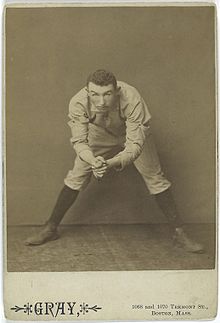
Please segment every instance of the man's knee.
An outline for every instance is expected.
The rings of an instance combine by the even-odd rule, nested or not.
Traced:
[[[171,186],[171,182],[162,175],[163,176],[157,177],[159,176],[155,176],[155,178],[152,178],[148,179],[144,178],[144,180],[147,186],[150,193],[150,194],[154,194],[153,195],[161,193],[166,190]]]
[[[171,182],[165,177],[163,172],[161,170],[157,172],[153,172],[149,170],[149,172],[142,172],[141,175],[151,195],[152,194],[157,194],[161,193],[166,190],[171,186]]]
[[[81,191],[85,189],[89,183],[90,182],[90,178],[91,176],[85,178],[81,178],[74,176],[70,176],[72,175],[68,173],[65,179],[64,180],[64,184],[70,188],[74,190]]]
[[[70,170],[67,174],[66,178],[64,180],[65,185],[71,188],[72,189],[80,191],[84,190],[86,188],[90,181],[92,171],[91,166],[77,157],[76,158],[73,170]]]

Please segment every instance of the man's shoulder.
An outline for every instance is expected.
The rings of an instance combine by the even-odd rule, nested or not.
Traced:
[[[119,93],[120,97],[120,104],[122,112],[122,116],[123,114],[126,119],[132,112],[136,111],[137,115],[144,112],[145,120],[144,118],[144,123],[146,123],[151,117],[146,104],[143,98],[136,88],[133,86],[124,82],[120,81],[118,81],[118,86],[122,88],[121,89]]]
[[[119,93],[121,101],[125,104],[135,104],[135,105],[141,100],[141,96],[137,89],[133,86],[123,81],[118,81],[117,83],[120,88],[120,92]]]
[[[69,106],[72,107],[73,107],[78,104],[78,105],[80,104],[82,106],[86,107],[88,103],[88,99],[87,94],[86,87],[83,88],[79,91],[70,99],[70,103]]]

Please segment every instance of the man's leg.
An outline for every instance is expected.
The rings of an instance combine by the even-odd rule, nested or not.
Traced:
[[[72,206],[75,201],[77,197],[79,192],[87,186],[90,180],[91,174],[91,167],[76,156],[75,164],[73,170],[68,172],[68,174],[64,181],[65,184],[60,193],[57,200],[54,208],[48,220],[39,233],[27,239],[25,242],[26,245],[40,245],[49,241],[53,240],[58,239],[59,235],[58,236],[57,228],[60,223],[65,215],[68,209]]]
[[[168,220],[170,224],[171,229],[179,228],[182,227],[183,223],[181,219],[174,200],[171,190],[169,188],[159,193],[155,194],[154,195],[156,202]]]
[[[174,242],[181,246],[186,250],[190,252],[203,252],[203,246],[189,239],[183,229],[183,223],[180,217],[174,200],[172,194],[170,190],[171,183],[166,179],[161,169],[159,160],[153,140],[152,135],[148,134],[142,153],[139,157],[134,163],[137,169],[142,176],[151,194],[153,194],[158,205],[170,224],[170,228],[173,236]]]
[[[50,217],[41,231],[37,234],[32,237],[28,238],[25,242],[26,245],[40,245],[49,241],[56,240],[59,236],[57,230],[58,225],[59,225],[63,218],[66,212],[74,202],[76,199],[78,195],[79,191],[75,190],[73,190],[67,186],[65,184],[59,195],[57,201]]]
[[[174,243],[175,243],[190,252],[196,252],[198,253],[203,252],[203,246],[200,244],[191,240],[186,234],[183,229],[183,223],[180,217],[174,200],[171,192],[170,189],[168,189],[160,193],[154,195],[157,203],[160,208],[164,214],[167,218],[170,224],[170,229],[172,230]]]
[[[59,195],[55,206],[50,217],[40,232],[34,236],[26,240],[25,245],[39,245],[44,243],[48,241],[54,240],[58,238],[57,228],[59,224],[62,220],[64,216],[67,211],[75,201],[80,191],[84,190],[90,181],[91,176],[92,172],[91,166],[82,160],[77,156],[75,160],[74,166],[73,170],[69,171],[64,181],[65,186],[64,186]],[[118,141],[116,137],[109,134],[103,129],[101,127],[90,125],[91,129],[90,128],[89,138],[90,146],[95,156],[102,156],[106,159],[113,157],[120,149],[118,146]],[[95,134],[94,138],[91,134]]]

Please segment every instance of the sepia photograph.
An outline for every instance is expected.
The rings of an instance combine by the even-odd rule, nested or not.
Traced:
[[[5,9],[5,42],[4,177],[5,199],[5,271],[11,278],[13,273],[46,275],[55,273],[81,275],[128,274],[159,275],[166,271],[174,275],[182,273],[198,275],[208,273],[216,278],[216,201],[217,197],[216,178],[216,11],[214,4],[131,5],[107,4],[96,5],[8,5]],[[169,304],[165,320],[174,315],[179,319],[193,318],[193,306],[200,306],[192,296],[187,309],[192,314],[172,314],[177,310],[175,303]],[[160,307],[145,303],[145,313],[152,309],[150,318],[158,320]],[[48,314],[41,304],[34,315]],[[10,303],[12,315],[22,310]],[[217,286],[213,291],[215,298],[209,301],[215,306]],[[202,318],[210,317],[200,310],[200,314]],[[98,312],[97,307],[89,308],[91,312]],[[116,319],[112,313],[105,319]],[[86,312],[86,305],[80,309]],[[133,312],[137,312],[134,303]]]

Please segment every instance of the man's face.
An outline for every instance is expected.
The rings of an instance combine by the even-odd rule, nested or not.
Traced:
[[[118,89],[114,88],[113,84],[111,84],[104,86],[97,85],[91,82],[89,82],[87,89],[91,102],[97,109],[101,111],[106,109],[113,108],[115,104],[117,99]]]

